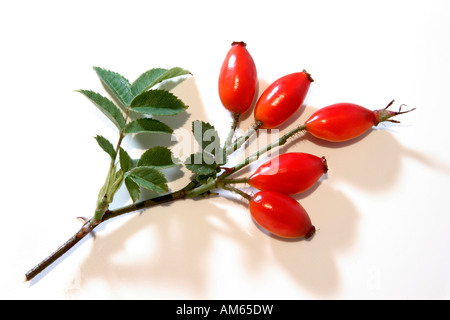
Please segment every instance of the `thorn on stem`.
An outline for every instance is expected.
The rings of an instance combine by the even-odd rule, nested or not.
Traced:
[[[234,167],[230,168],[226,167],[220,167],[220,169],[222,169],[227,173],[225,174],[230,175],[235,169]]]
[[[83,223],[84,225],[89,219],[85,217],[84,217],[77,217],[76,219]]]

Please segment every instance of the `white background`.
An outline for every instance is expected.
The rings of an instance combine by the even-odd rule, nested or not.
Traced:
[[[450,100],[450,1],[282,1],[77,1],[3,1],[0,5],[0,87],[2,100],[1,147],[0,299],[412,299],[450,299],[450,244],[448,190],[450,179]],[[296,122],[303,122],[316,109],[337,102],[354,102],[373,109],[382,108],[392,99],[417,110],[400,117],[401,125],[382,125],[354,143],[324,144],[305,135],[283,150],[308,152],[327,157],[330,171],[311,192],[297,196],[319,230],[311,241],[281,241],[263,234],[251,221],[245,201],[234,195],[194,201],[188,200],[112,220],[97,230],[95,239],[89,236],[51,269],[30,283],[24,283],[24,273],[75,233],[81,225],[76,216],[92,217],[97,194],[106,174],[109,160],[93,138],[98,133],[116,142],[117,132],[91,103],[75,90],[83,88],[106,93],[91,66],[99,66],[119,72],[132,81],[149,68],[182,66],[194,74],[172,91],[190,106],[189,115],[174,117],[170,123],[189,128],[193,119],[209,120],[225,137],[232,117],[221,107],[217,91],[218,70],[232,41],[245,41],[257,65],[261,91],[273,81],[286,74],[307,69],[315,80]],[[135,154],[158,143],[174,147],[171,137],[140,135],[130,153]],[[172,191],[188,182],[189,173],[178,169],[168,172]],[[130,201],[122,189],[112,207],[122,206]],[[243,131],[253,122],[251,112],[241,125]],[[281,129],[293,127],[293,121]]]

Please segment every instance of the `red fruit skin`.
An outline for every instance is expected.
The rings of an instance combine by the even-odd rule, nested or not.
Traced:
[[[352,103],[338,103],[320,109],[313,114],[306,122],[306,131],[318,138],[333,142],[340,142],[349,140],[358,137],[367,131],[378,122],[373,111]]]
[[[305,191],[314,185],[324,173],[328,171],[327,163],[324,157],[321,158],[307,153],[285,153],[262,164],[250,177],[248,182],[251,186],[261,190],[265,190],[274,191],[286,194],[296,194]]]
[[[270,129],[278,127],[285,122],[301,107],[308,92],[311,83],[314,81],[306,71],[288,74],[280,78],[270,85],[262,94],[258,100],[255,107],[254,114],[255,120],[263,122],[262,128]]]
[[[315,233],[315,228],[312,224],[308,215],[304,208],[294,199],[287,195],[272,191],[260,191],[251,199],[249,206],[251,214],[256,223],[273,234],[285,238],[298,238],[302,237],[309,238]]]
[[[233,42],[231,47],[227,54],[221,67],[218,84],[220,100],[225,108],[234,113],[243,113],[248,110],[251,106],[255,97],[257,86],[257,73],[256,66],[252,57],[246,48],[246,44],[243,42]]]

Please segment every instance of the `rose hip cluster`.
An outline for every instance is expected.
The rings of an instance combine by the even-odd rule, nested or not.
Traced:
[[[253,218],[261,227],[278,236],[287,238],[310,237],[315,233],[315,229],[305,209],[295,200],[290,195],[296,194],[307,190],[313,186],[328,169],[325,158],[305,153],[285,153],[261,165],[250,177],[248,183],[260,191],[254,195],[250,202],[250,211]]]
[[[259,167],[248,180],[249,185],[259,190],[251,199],[249,206],[252,217],[259,225],[271,233],[284,238],[309,238],[316,232],[306,211],[291,195],[303,192],[313,186],[328,169],[325,158],[303,153],[286,153],[268,161]],[[406,112],[386,110],[392,103],[385,108],[373,111],[352,103],[338,103],[319,109],[305,122],[302,129],[311,134],[317,138],[333,142],[341,142],[356,138],[383,121],[398,122],[391,117]],[[247,111],[253,104],[257,89],[257,73],[255,64],[244,42],[233,42],[220,70],[219,81],[219,96],[224,107],[237,116]],[[254,117],[260,128],[272,129],[278,127],[292,117],[302,105],[313,80],[310,74],[304,71],[285,75],[274,82],[264,91],[256,102],[254,110]]]

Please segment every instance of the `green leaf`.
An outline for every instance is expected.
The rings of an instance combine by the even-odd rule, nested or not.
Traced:
[[[101,80],[111,91],[125,106],[129,106],[130,102],[134,97],[131,90],[129,81],[121,75],[115,72],[98,67],[94,67],[94,69]]]
[[[146,114],[154,115],[158,116],[175,115],[185,110],[187,107],[184,103],[173,94],[167,91],[163,90],[150,90],[143,93],[138,96],[132,101],[130,106],[134,111]]]
[[[212,156],[216,159],[216,163],[223,164],[227,161],[226,160],[224,152],[220,145],[220,138],[218,133],[215,129],[214,126],[209,123],[198,120],[192,122],[192,131],[195,139],[199,144],[204,152]]]
[[[132,167],[132,160],[131,158],[126,151],[122,148],[120,148],[119,152],[119,156],[120,166],[123,173],[125,173],[129,171]]]
[[[217,173],[218,166],[212,156],[201,152],[196,153],[191,155],[185,162],[185,166],[192,172],[200,175],[209,176]]]
[[[178,165],[175,160],[171,152],[167,147],[158,146],[150,149],[143,153],[137,164],[138,167],[144,166],[147,167],[153,167],[157,169],[162,169],[172,167]]]
[[[220,139],[218,133],[212,125],[206,122],[201,121],[197,120],[192,122],[192,131],[195,139],[199,144],[203,150],[211,154],[215,154],[220,147]]]
[[[154,82],[166,72],[168,71],[168,69],[160,68],[155,68],[145,72],[134,81],[131,85],[131,90],[134,96],[137,96],[148,89],[152,86]]]
[[[134,182],[131,178],[127,177],[125,180],[125,185],[129,193],[131,198],[132,198],[133,202],[135,202],[139,199],[140,193],[140,188],[138,184]]]
[[[170,127],[158,120],[150,118],[142,118],[129,122],[125,128],[125,134],[136,133],[146,132],[161,133],[168,133],[170,134],[174,132]]]
[[[148,167],[137,167],[127,172],[127,177],[133,180],[137,184],[145,188],[159,193],[163,193],[168,191],[167,181],[164,175],[160,172],[154,168]]]
[[[183,75],[190,74],[190,71],[177,67],[176,67],[169,70],[161,68],[156,68],[149,70],[141,75],[131,86],[131,90],[134,96],[137,96],[161,82],[175,77]]]
[[[101,135],[97,135],[95,138],[100,147],[107,153],[109,154],[112,159],[115,159],[116,155],[116,151],[115,151],[114,147],[111,142],[102,136]]]
[[[119,108],[109,99],[99,94],[89,90],[79,90],[79,92],[86,96],[93,103],[117,126],[119,130],[123,130],[125,126],[125,120],[123,115]]]

